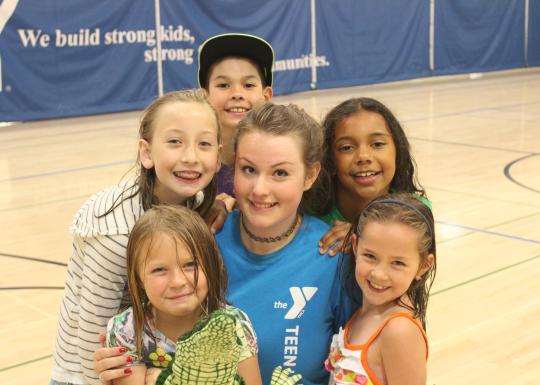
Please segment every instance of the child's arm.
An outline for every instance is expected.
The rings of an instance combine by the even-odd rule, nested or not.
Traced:
[[[204,218],[212,233],[215,234],[220,231],[223,226],[228,214],[232,211],[235,205],[236,201],[234,198],[225,193],[221,193],[216,196],[214,204]]]
[[[342,250],[346,252],[350,251],[350,245],[344,245],[345,239],[351,227],[350,223],[337,220],[334,223],[332,228],[323,236],[319,242],[319,250],[320,254],[325,254],[328,250],[328,255],[333,256]]]
[[[125,267],[112,263],[118,261],[110,255],[120,255],[126,251],[123,244],[127,239],[117,236],[100,236],[84,238],[76,235],[73,242],[73,254],[71,258],[81,264],[81,277],[80,308],[78,316],[78,332],[79,344],[77,352],[80,358],[85,381],[91,383],[95,382],[95,373],[92,369],[92,352],[99,347],[98,334],[104,330],[108,320],[117,313],[120,306],[127,276]],[[103,298],[104,294],[107,298]]]
[[[417,325],[410,320],[404,317],[397,317],[389,322],[380,334],[381,351],[383,367],[388,385],[417,385],[426,384],[426,366],[427,346],[423,336]]]
[[[262,385],[262,382],[257,356],[253,356],[238,363],[238,373],[242,378],[245,382],[246,385]]]

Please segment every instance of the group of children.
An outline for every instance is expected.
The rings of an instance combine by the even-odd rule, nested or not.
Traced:
[[[199,48],[199,84],[203,90],[175,91],[155,100],[143,113],[139,132],[137,174],[91,197],[79,210],[71,227],[74,239],[65,292],[61,302],[51,385],[78,384],[296,384],[341,384],[417,384],[426,382],[427,341],[424,333],[427,302],[436,264],[434,221],[425,193],[415,179],[415,167],[403,129],[388,108],[372,98],[353,98],[334,107],[320,125],[299,107],[271,104],[273,51],[266,41],[251,35],[231,34],[212,37]],[[223,224],[215,221],[216,208],[228,214]],[[100,348],[100,333],[106,332],[106,347]],[[202,218],[212,223],[215,236]]]

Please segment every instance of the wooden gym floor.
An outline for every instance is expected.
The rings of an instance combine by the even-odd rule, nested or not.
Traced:
[[[509,383],[522,385],[539,383],[540,373],[540,164],[540,68],[486,74],[478,79],[460,76],[369,86],[316,91],[276,97],[275,103],[297,103],[318,118],[343,99],[356,96],[373,96],[388,105],[404,125],[418,165],[420,179],[433,203],[438,241],[438,271],[429,308],[428,332],[430,347],[428,384],[439,385]],[[65,276],[65,265],[70,254],[71,238],[67,229],[76,210],[93,193],[116,182],[133,163],[140,111],[96,116],[0,125],[0,299],[3,309],[0,313],[0,383],[13,385],[48,384],[58,305]]]

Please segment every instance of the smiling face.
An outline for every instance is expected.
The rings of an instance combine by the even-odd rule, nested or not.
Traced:
[[[311,187],[317,176],[320,168],[318,164],[307,171],[302,156],[302,148],[299,139],[293,135],[275,135],[255,130],[242,135],[237,145],[236,152],[234,185],[237,203],[243,215],[244,222],[251,232],[261,237],[276,236],[285,232],[294,221],[303,193]]]
[[[147,257],[142,261],[138,269],[140,278],[149,301],[152,305],[156,322],[158,329],[160,322],[169,322],[175,319],[181,319],[183,323],[187,319],[192,319],[194,323],[198,320],[202,311],[202,304],[208,295],[208,286],[206,276],[202,270],[196,263],[186,246],[180,241],[164,234],[156,234],[147,252]],[[195,285],[195,278],[196,270],[198,275],[197,283]]]
[[[353,216],[375,198],[388,193],[389,188],[396,171],[396,148],[390,132],[383,117],[377,113],[369,111],[361,111],[351,115],[343,120],[335,129],[335,138],[332,144],[332,153],[335,160],[337,184],[336,188],[337,200],[342,206],[353,207],[357,209]]]
[[[216,109],[223,132],[225,146],[229,143],[226,138],[231,138],[239,121],[252,109],[270,99],[272,95],[272,91],[271,87],[264,87],[258,70],[255,64],[248,60],[243,58],[227,58],[213,65],[209,73],[208,89],[207,89],[209,100],[212,105]]]
[[[433,261],[433,255],[429,255],[424,263],[418,251],[419,239],[418,231],[409,226],[398,222],[383,222],[371,221],[364,225],[361,235],[357,237],[353,235],[351,239],[356,262],[355,274],[356,280],[362,291],[364,304],[372,306],[393,306],[407,291],[414,280],[420,277],[426,272]]]
[[[219,169],[220,163],[219,156],[218,129],[215,117],[209,107],[201,103],[181,102],[171,102],[160,107],[153,124],[151,142],[139,139],[139,155],[143,166],[147,169],[154,168],[156,176],[155,185],[153,193],[158,199],[160,203],[177,204],[182,204],[189,198],[206,187]]]

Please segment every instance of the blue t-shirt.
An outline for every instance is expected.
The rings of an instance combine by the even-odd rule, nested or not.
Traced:
[[[306,385],[320,385],[328,383],[328,374],[324,369],[323,363],[327,356],[332,335],[338,331],[340,325],[344,325],[353,312],[353,305],[342,287],[338,270],[341,266],[339,257],[318,254],[318,241],[330,227],[314,217],[304,216],[301,227],[291,242],[275,253],[260,255],[252,253],[246,249],[241,241],[239,230],[239,214],[236,210],[228,216],[223,228],[216,236],[228,273],[229,280],[228,299],[232,304],[247,313],[253,324],[259,344],[259,361],[263,383],[269,383],[271,374],[274,368],[279,365],[290,368],[303,376],[302,383]]]

